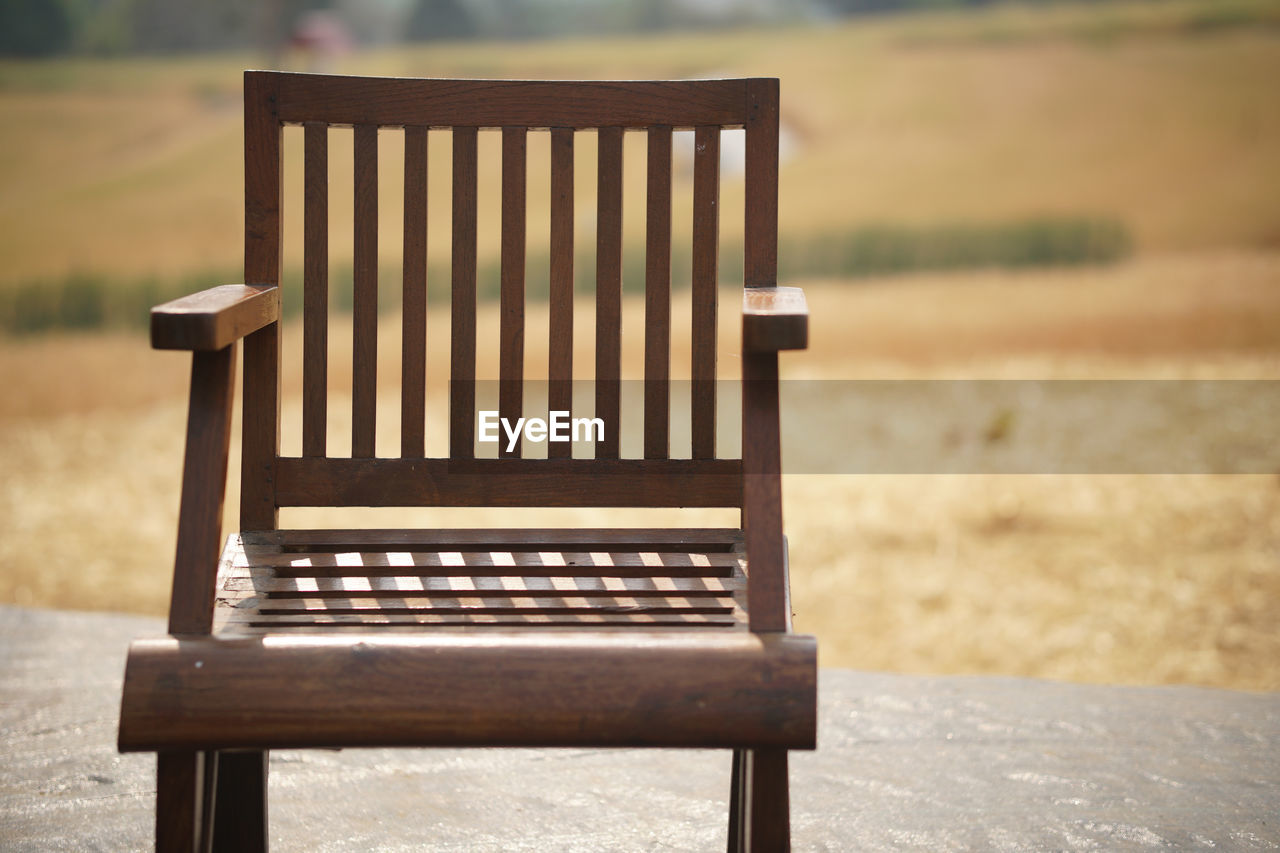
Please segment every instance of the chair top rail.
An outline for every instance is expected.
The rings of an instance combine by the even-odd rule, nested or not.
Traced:
[[[379,126],[569,128],[580,129],[606,127],[640,128],[661,125],[686,130],[700,126],[740,127],[748,123],[747,79],[664,81],[569,81],[473,80],[351,77],[285,72],[248,71],[245,76],[260,75],[275,89],[275,116],[286,125],[318,120],[333,125],[375,124]]]

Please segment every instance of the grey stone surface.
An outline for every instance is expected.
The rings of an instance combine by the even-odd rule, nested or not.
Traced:
[[[1280,850],[1280,696],[1191,688],[1117,688],[998,678],[931,678],[826,670],[821,677],[821,726],[818,752],[793,754],[793,831],[796,850]],[[281,751],[271,757],[271,841],[279,851],[396,850],[490,851],[723,850],[729,759],[722,751],[566,750],[403,750]],[[164,631],[158,619],[0,608],[0,850],[141,850],[150,845],[154,788],[152,756],[118,756],[114,744],[119,689],[127,640]]]

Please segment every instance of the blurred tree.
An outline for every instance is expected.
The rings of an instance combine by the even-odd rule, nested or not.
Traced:
[[[407,21],[405,37],[409,41],[437,41],[463,39],[475,37],[478,31],[476,22],[467,8],[460,0],[419,0]]]
[[[58,0],[0,0],[0,55],[29,57],[46,56],[64,51],[71,45],[73,34],[73,20],[66,5]]]

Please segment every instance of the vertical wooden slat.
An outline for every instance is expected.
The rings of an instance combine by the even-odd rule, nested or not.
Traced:
[[[321,457],[326,455],[327,391],[327,348],[329,263],[328,254],[328,166],[327,149],[328,125],[322,122],[309,122],[305,124],[304,159],[304,326],[303,363],[303,456]]]
[[[281,246],[280,210],[281,192],[281,126],[275,110],[275,77],[265,72],[246,72],[244,82],[245,184],[245,282],[250,284],[278,285],[280,280]],[[277,321],[246,337],[244,348],[244,399],[242,434],[240,528],[244,530],[272,530],[278,525],[278,510],[275,504],[274,465],[279,452],[280,350],[280,325]]]
[[[667,458],[669,454],[669,392],[671,249],[671,177],[672,129],[668,126],[655,126],[648,130],[647,175],[644,409],[644,457],[654,459]]]
[[[402,311],[401,457],[420,458],[425,457],[425,421],[427,274],[427,193],[428,131],[426,127],[406,127],[405,133],[403,272]]]
[[[450,455],[453,459],[474,457],[476,328],[477,192],[477,129],[473,127],[458,127],[453,129],[453,178],[451,304],[450,427]]]
[[[354,132],[354,254],[352,456],[371,459],[375,454],[377,362],[377,223],[378,212],[377,163],[377,125],[356,125]]]
[[[744,484],[743,505],[748,566],[748,592],[751,631],[785,631],[787,623],[780,480],[780,444],[778,398],[778,361],[776,352],[744,353],[742,409]],[[746,127],[744,254],[745,283],[749,287],[776,285],[777,221],[778,80],[761,79],[748,82],[748,119]]]
[[[549,382],[548,395],[549,411],[572,411],[573,310],[574,290],[574,131],[570,128],[553,128],[551,134],[550,290],[549,347]],[[572,454],[571,442],[548,442],[549,458],[568,458]]]
[[[745,169],[744,278],[746,287],[776,287],[777,247],[778,148],[778,102],[779,88],[777,79],[751,79],[747,85],[748,111],[745,147]]]
[[[716,377],[719,193],[719,153],[720,127],[697,127],[695,134],[692,256],[692,298],[691,407],[692,455],[695,460],[715,458],[716,404]]]
[[[596,320],[595,415],[604,422],[604,439],[596,443],[595,459],[615,459],[619,457],[621,344],[622,226],[622,174],[623,132],[620,127],[603,127],[598,132]]]
[[[522,401],[524,333],[526,211],[526,129],[522,127],[504,127],[502,133],[501,267],[499,373],[499,415],[513,423],[522,415]],[[521,456],[521,445],[518,438],[509,452],[505,439],[499,443],[499,456]]]

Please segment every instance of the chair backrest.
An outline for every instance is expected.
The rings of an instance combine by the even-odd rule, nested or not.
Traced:
[[[280,456],[280,330],[276,324],[246,339],[241,522],[245,529],[273,529],[280,506],[742,506],[742,460],[716,458],[716,347],[721,130],[745,127],[744,285],[773,286],[776,277],[778,84],[775,79],[638,82],[546,82],[362,78],[269,72],[245,72],[245,281],[254,284],[280,284],[282,261],[282,138],[284,125],[303,126],[303,381],[302,456]],[[594,412],[605,426],[591,459],[572,458],[569,443],[548,444],[548,459],[524,459],[518,446],[494,459],[475,459],[478,130],[501,129],[501,248],[498,412],[512,421],[521,414],[525,343],[526,147],[530,131],[550,134],[550,243],[548,404],[551,410],[572,411],[574,259],[574,144],[577,130],[594,130],[598,152],[596,212]],[[353,127],[354,182],[352,439],[350,456],[327,456],[328,138],[331,126]],[[404,133],[403,309],[400,456],[375,458],[378,312],[378,130]],[[452,134],[452,203],[448,457],[425,458],[426,373],[427,175],[429,130]],[[643,459],[620,458],[623,132],[647,132],[644,330]],[[692,235],[691,458],[669,458],[673,130],[694,130]]]

